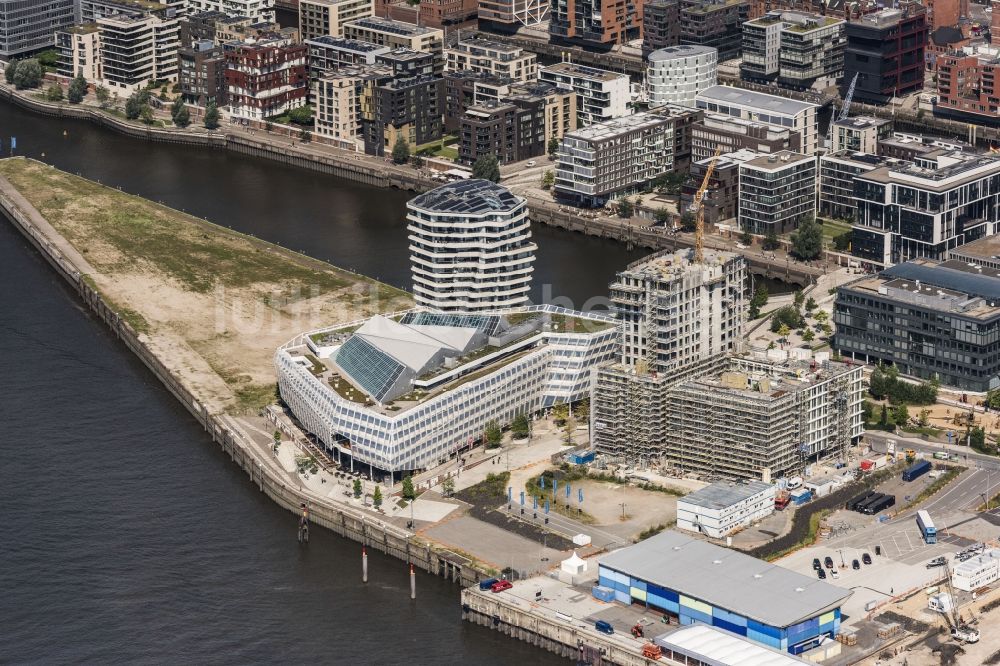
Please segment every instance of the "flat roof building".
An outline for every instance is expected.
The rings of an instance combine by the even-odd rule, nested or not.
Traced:
[[[749,17],[750,0],[681,0],[680,13],[680,44],[708,46],[716,49],[719,55],[718,59],[721,63],[739,57],[741,53],[741,39],[742,25]]]
[[[384,46],[388,46],[393,49],[404,48],[415,51],[430,53],[434,56],[435,74],[440,74],[444,67],[444,32],[440,29],[426,27],[379,17],[367,17],[346,22],[343,29],[343,36],[349,39],[364,41]]]
[[[624,603],[639,603],[679,619],[681,624],[701,623],[722,628],[769,647],[797,654],[816,646],[823,637],[833,638],[839,630],[842,606],[852,592],[738,552],[669,530],[599,558],[599,583],[616,591],[616,599]]]
[[[688,626],[655,638],[654,643],[661,647],[664,658],[681,664],[690,663],[709,664],[713,666],[799,666],[812,663],[791,655],[750,641],[737,634],[699,623]]]
[[[952,574],[952,582],[955,588],[969,592],[991,585],[1000,579],[1000,550],[993,548],[986,550],[981,554],[962,562],[955,564]]]
[[[374,0],[299,0],[299,33],[301,41],[306,41],[325,36],[339,37],[343,36],[345,22],[374,15]]]
[[[739,224],[745,230],[753,234],[766,235],[774,233],[779,235],[798,228],[801,221],[816,216],[816,158],[812,155],[804,155],[787,151],[782,151],[743,162],[739,166]]]
[[[55,32],[74,24],[74,0],[0,0],[0,56],[6,60],[53,46]]]
[[[743,150],[751,150],[760,154],[768,154],[784,151],[801,152],[801,133],[779,125],[770,125],[765,123],[712,112],[703,112],[703,118],[692,126],[692,158],[696,161],[712,158],[720,147],[723,155]]]
[[[847,44],[845,49],[843,87],[844,94],[857,73],[858,79],[854,93],[854,100],[869,104],[882,105],[897,97],[902,97],[922,89],[926,65],[925,58],[928,36],[925,7],[916,2],[904,2],[895,7],[882,9],[850,20],[845,27]]]
[[[784,127],[801,134],[801,152],[810,156],[815,154],[819,148],[818,125],[818,105],[769,94],[720,85],[711,87],[697,95],[696,106],[709,112],[722,114],[775,126]]]
[[[854,197],[855,180],[857,176],[890,163],[891,159],[872,154],[847,150],[825,153],[819,157],[818,211],[822,217],[853,221],[857,215],[856,201]]]
[[[654,51],[679,44],[680,36],[680,0],[645,0],[643,4],[643,30],[642,51],[644,58]]]
[[[539,69],[540,80],[554,85],[559,88],[574,91],[578,94],[577,106],[579,127],[628,115],[631,96],[629,79],[627,75],[607,70],[575,64],[570,62],[563,62]]]
[[[758,481],[736,482],[720,481],[678,499],[677,506],[677,528],[700,533],[715,539],[723,538],[736,530],[750,525],[773,513],[776,488],[773,484]]]
[[[496,41],[479,38],[468,38],[458,42],[452,47],[445,50],[445,71],[465,70],[484,73],[518,82],[534,82],[537,78],[537,55],[519,47]]]
[[[649,54],[646,79],[650,105],[671,103],[694,107],[697,94],[703,90],[717,84],[718,53],[713,47],[683,45],[660,49]]]
[[[845,40],[844,33],[845,20],[816,14],[776,10],[743,24],[743,59],[740,67],[741,79],[768,83],[773,82],[782,87],[799,90],[814,88],[822,89],[832,85],[842,76]]]

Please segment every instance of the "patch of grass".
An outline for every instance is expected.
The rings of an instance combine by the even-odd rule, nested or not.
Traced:
[[[929,437],[940,437],[944,432],[944,430],[935,427],[908,426],[898,428],[905,432],[915,434],[926,435]]]
[[[649,527],[642,531],[635,540],[637,543],[656,535],[665,530],[675,525],[677,521],[671,521],[671,522]]]
[[[235,393],[237,400],[237,407],[248,413],[256,413],[268,405],[275,404],[278,400],[277,384],[251,384],[235,389]]]
[[[127,322],[132,329],[137,333],[144,334],[149,333],[151,329],[149,323],[141,314],[134,310],[126,307],[117,306],[116,308],[120,317]]]
[[[566,505],[566,499],[562,489],[558,490],[553,501],[551,489],[552,476],[550,475],[547,479],[545,490],[538,486],[538,477],[532,477],[524,484],[528,496],[537,497],[539,506],[543,506],[546,500],[550,500],[550,510],[588,525],[596,523],[596,519],[588,513]],[[552,473],[548,472],[543,475]]]

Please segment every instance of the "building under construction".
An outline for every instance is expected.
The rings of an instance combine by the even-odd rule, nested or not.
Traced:
[[[726,477],[765,477],[797,471],[809,460],[841,452],[861,433],[862,367],[810,358],[808,350],[794,350],[805,358],[788,362],[785,353],[777,349],[758,359],[740,355],[747,305],[745,297],[746,265],[742,256],[726,252],[706,251],[700,263],[692,251],[663,252],[629,265],[611,285],[611,298],[623,323],[622,361],[598,369],[592,409],[594,443],[598,451],[622,463],[658,463],[682,470]]]

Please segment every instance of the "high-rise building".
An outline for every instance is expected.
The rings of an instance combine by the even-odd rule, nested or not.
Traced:
[[[622,0],[558,0],[552,3],[549,18],[549,32],[554,39],[605,47],[611,46],[642,38],[643,0],[626,1]]]
[[[715,48],[718,52],[718,61],[722,62],[739,57],[741,52],[742,27],[749,14],[749,0],[681,0],[680,17],[680,44],[708,46]]]
[[[325,36],[342,37],[344,30],[343,26],[345,22],[374,15],[374,0],[299,0],[299,32],[301,41],[305,41]]]
[[[628,105],[631,98],[629,77],[624,74],[568,62],[563,62],[539,69],[540,80],[554,85],[559,88],[576,92],[578,97],[577,101],[578,125],[584,127],[590,124],[624,116],[629,113]]]
[[[858,74],[854,95],[855,100],[871,104],[883,105],[895,97],[900,97],[922,89],[925,69],[925,53],[928,36],[925,7],[915,2],[904,2],[897,8],[881,10],[848,22],[845,29],[847,41],[844,62],[844,90]]]
[[[645,187],[653,180],[673,168],[674,122],[671,117],[653,113],[640,113],[584,127],[565,135],[558,150],[554,187],[557,197],[582,206],[603,207],[612,196],[631,193]]]
[[[669,103],[693,107],[698,93],[717,84],[717,73],[718,55],[716,50],[710,47],[684,45],[665,48],[652,52],[648,57],[649,64],[646,74],[650,106]]]
[[[240,16],[249,18],[254,23],[275,21],[275,0],[181,0],[186,1],[187,13],[193,13],[207,11],[215,11],[224,12],[232,16]]]
[[[717,113],[775,126],[788,128],[801,134],[801,152],[811,156],[819,149],[818,122],[818,105],[768,94],[721,85],[711,87],[698,94],[696,101],[696,107],[710,113]]]
[[[793,12],[776,11],[744,23],[742,44],[743,58],[740,68],[741,79],[759,82],[775,82],[780,86],[800,90],[814,87],[825,88],[833,84],[842,76],[845,40],[844,33],[845,20],[823,16]]]
[[[429,53],[434,56],[435,73],[440,74],[444,67],[444,34],[442,30],[378,17],[369,17],[350,21],[344,24],[344,38],[369,42],[394,49],[404,48],[414,51]]]
[[[643,29],[642,52],[644,57],[657,50],[678,45],[680,41],[680,0],[646,0],[643,4]]]
[[[892,135],[893,124],[891,120],[866,116],[854,116],[841,119],[833,120],[833,134],[831,152],[846,151],[874,154],[879,154],[879,143]]]
[[[741,163],[739,167],[739,225],[752,234],[767,235],[771,233],[780,234],[796,229],[802,220],[816,216],[816,160],[815,156],[782,151]]]
[[[1000,225],[1000,189],[995,186],[1000,178],[1000,157],[939,150],[925,153],[911,162],[900,161],[857,176],[855,182],[857,221],[852,230],[852,253],[868,266],[880,268],[918,258],[945,259],[949,250],[982,237],[996,234]]]
[[[537,55],[519,47],[492,40],[477,38],[471,38],[458,41],[453,47],[445,50],[446,71],[457,71],[462,70],[485,73],[519,82],[529,82],[537,80]]]
[[[300,44],[291,44],[284,40],[234,44],[226,49],[227,66],[226,79],[231,111],[234,116],[260,120],[283,113],[306,104],[308,85],[306,66],[307,46]]]
[[[394,75],[390,66],[377,65],[373,66],[347,66],[327,72],[318,79],[311,90],[315,104],[314,121],[314,130],[317,135],[338,141],[343,148],[364,151],[364,137],[362,121],[366,114],[371,115],[375,87],[392,79]]]
[[[228,105],[228,92],[225,75],[226,69],[226,60],[223,48],[209,40],[195,42],[190,46],[182,46],[178,51],[178,82],[181,94],[186,103],[202,107],[214,104],[219,107]]]
[[[7,59],[54,46],[55,31],[74,24],[74,0],[0,0],[0,57]]]
[[[376,57],[377,64],[391,67],[394,76],[388,80],[370,80],[367,95],[362,104],[362,129],[366,154],[382,156],[389,154],[398,140],[402,139],[413,149],[418,146],[441,138],[443,126],[443,80],[434,74],[435,60],[433,54],[400,48]]]
[[[419,305],[445,311],[479,312],[528,304],[536,245],[532,242],[526,202],[502,186],[486,180],[473,179],[447,184],[411,199],[407,204],[407,215],[414,298]]]
[[[507,33],[515,32],[522,26],[535,26],[544,22],[549,17],[550,3],[546,0],[479,0],[477,16],[479,26],[492,32]]]

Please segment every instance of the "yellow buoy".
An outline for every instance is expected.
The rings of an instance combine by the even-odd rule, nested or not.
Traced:
[[[68,136],[68,131],[66,130],[64,130],[63,134],[64,138],[66,136]]]

